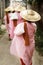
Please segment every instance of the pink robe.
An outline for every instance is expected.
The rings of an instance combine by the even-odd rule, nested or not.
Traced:
[[[11,20],[9,20],[9,29],[10,37],[12,40],[14,36],[14,32],[15,26],[14,28],[13,21]],[[19,13],[16,12],[18,17],[18,19],[17,24],[22,23],[20,22],[24,22],[23,21]]]
[[[14,31],[15,27],[14,28],[13,22],[14,21],[10,20],[11,13],[8,14],[9,18],[9,24],[7,24],[6,14],[4,17],[6,28],[9,35],[10,33],[10,39],[13,39],[14,35]],[[18,18],[17,24],[21,23],[22,21],[23,23],[22,17],[21,19],[20,13],[17,13],[16,11]]]
[[[9,35],[9,24],[7,24],[7,18],[5,14],[4,18],[4,22],[6,27],[6,29]]]
[[[8,14],[9,20],[9,24],[7,24],[7,19],[5,14],[4,18],[5,24],[6,25],[6,29],[8,33],[9,35],[10,33],[10,39],[13,39],[14,35],[14,28],[13,21],[9,18],[11,17],[11,13]]]
[[[9,20],[9,29],[10,39],[13,39],[14,35],[14,31],[15,27],[14,28],[13,21],[11,20]]]
[[[20,17],[20,13],[17,12],[18,19],[17,24],[21,23],[22,21],[23,23],[23,20],[21,16]]]
[[[33,25],[26,22],[27,25],[29,38],[30,44],[29,46],[25,46],[25,41],[22,35],[15,35],[12,41],[12,43],[10,47],[10,53],[13,55],[17,56],[21,58],[25,64],[26,65],[30,65],[32,62],[32,58],[33,52],[35,48],[35,42],[34,38],[35,32],[35,27]]]

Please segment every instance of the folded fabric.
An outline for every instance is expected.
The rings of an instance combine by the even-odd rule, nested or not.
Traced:
[[[37,25],[34,23],[31,24],[34,26],[35,30],[35,33],[37,29]]]
[[[14,31],[14,34],[19,35],[23,34],[25,32],[24,29],[24,23],[19,23],[21,24],[18,24]]]
[[[12,13],[10,18],[11,20],[18,19],[17,13]]]

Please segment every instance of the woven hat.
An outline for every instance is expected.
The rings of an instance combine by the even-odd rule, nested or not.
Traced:
[[[15,11],[20,11],[25,10],[27,9],[23,6],[21,5],[17,5],[19,6],[15,7]]]
[[[15,7],[11,6],[10,6],[6,8],[5,11],[6,12],[10,11],[14,11],[15,9]]]
[[[35,11],[30,9],[31,10],[27,10],[21,11],[20,15],[22,15],[20,16],[26,20],[33,22],[39,21],[41,18],[40,14]]]

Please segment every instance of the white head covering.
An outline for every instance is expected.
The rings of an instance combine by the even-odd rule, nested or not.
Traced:
[[[10,18],[11,20],[18,19],[17,13],[12,13]]]
[[[24,27],[24,23],[21,23],[17,25],[14,31],[14,34],[19,35],[23,34],[25,32]]]

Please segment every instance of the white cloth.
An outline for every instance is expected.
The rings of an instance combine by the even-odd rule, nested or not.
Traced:
[[[37,29],[37,25],[34,23],[31,24],[35,27],[35,33]]]
[[[18,19],[17,13],[12,13],[10,19],[13,20],[14,19]]]
[[[20,23],[20,25],[19,23],[15,29],[14,34],[19,35],[23,34],[25,32],[24,29],[24,23]]]

